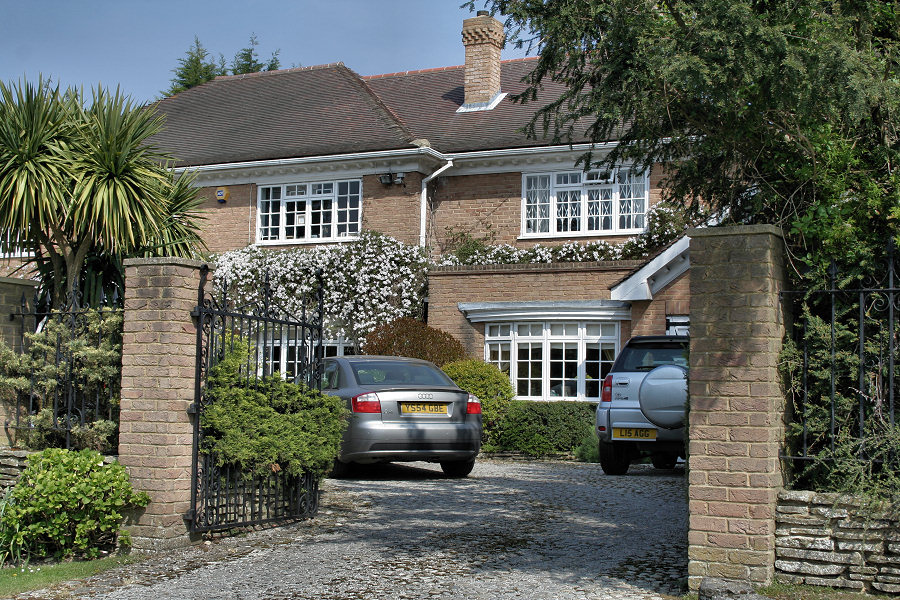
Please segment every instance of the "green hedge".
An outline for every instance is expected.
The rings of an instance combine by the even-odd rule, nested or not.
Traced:
[[[508,375],[500,371],[496,366],[477,359],[470,359],[444,364],[442,369],[460,388],[478,397],[482,404],[483,451],[491,452],[496,450],[501,429],[514,394]]]
[[[572,453],[583,441],[587,435],[593,433],[596,404],[587,402],[572,402],[560,401],[556,402],[512,401],[501,427],[498,446],[498,451],[517,452],[533,457]]]

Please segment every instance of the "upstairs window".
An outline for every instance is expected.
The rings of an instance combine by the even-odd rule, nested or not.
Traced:
[[[361,181],[357,180],[334,181],[290,184],[259,187],[257,229],[257,243],[293,243],[335,241],[358,236],[361,228],[362,208]]]
[[[564,236],[569,237],[641,233],[646,227],[646,214],[648,206],[648,179],[646,174],[626,169],[617,169],[613,171],[576,171],[525,175],[523,185],[522,236],[528,237]]]

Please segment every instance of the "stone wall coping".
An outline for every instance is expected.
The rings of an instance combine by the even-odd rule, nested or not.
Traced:
[[[567,262],[549,263],[528,263],[477,265],[458,265],[438,267],[429,271],[429,276],[474,274],[486,274],[532,272],[539,272],[543,273],[552,272],[583,271],[616,271],[629,272],[645,264],[646,260],[624,260],[620,261]]]
[[[124,260],[124,266],[135,266],[158,265],[162,266],[169,265],[199,268],[205,265],[209,266],[206,260],[190,259],[174,257],[149,257],[147,258],[132,258]]]
[[[766,234],[774,235],[780,238],[784,238],[783,230],[779,227],[771,224],[758,224],[756,225],[738,225],[720,226],[697,228],[691,228],[687,230],[686,235],[691,238],[722,236],[753,235]]]
[[[784,489],[778,492],[778,501],[785,502],[804,503],[814,505],[818,505],[830,507],[865,507],[871,510],[889,507],[890,503],[886,501],[876,501],[860,496],[830,492],[818,492],[802,490],[790,490]]]
[[[39,281],[27,279],[10,277],[0,277],[0,284],[7,284],[27,286],[35,287],[39,285]]]

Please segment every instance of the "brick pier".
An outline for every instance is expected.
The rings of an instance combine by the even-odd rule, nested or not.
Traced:
[[[784,288],[783,240],[779,229],[769,225],[691,229],[691,279],[690,407],[689,420],[689,585],[696,591],[703,577],[735,578],[759,584],[771,583],[774,573],[775,547],[775,517],[778,492],[783,485],[779,454],[784,428],[784,401],[779,382],[778,363],[785,327],[779,292]]]

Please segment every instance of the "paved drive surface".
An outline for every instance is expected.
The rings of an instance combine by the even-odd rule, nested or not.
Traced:
[[[682,595],[686,572],[686,515],[684,470],[680,467],[672,473],[638,465],[625,477],[604,476],[598,465],[549,462],[480,460],[469,479],[445,480],[437,466],[424,463],[378,467],[346,480],[325,480],[320,514],[313,520],[238,537],[218,540],[110,571],[94,578],[20,596],[35,599],[180,600],[395,599],[655,599]]]

